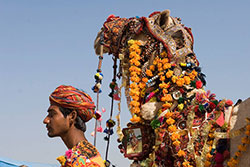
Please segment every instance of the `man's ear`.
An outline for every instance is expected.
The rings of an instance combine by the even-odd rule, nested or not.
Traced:
[[[78,111],[74,110],[68,115],[69,117],[70,125],[73,125],[76,119],[77,115],[77,112]]]

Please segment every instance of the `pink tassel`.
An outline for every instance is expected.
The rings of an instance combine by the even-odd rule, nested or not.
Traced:
[[[120,98],[118,92],[119,89],[117,85],[116,87],[115,85],[113,97],[115,99],[113,100],[120,101]]]
[[[96,128],[97,132],[103,132],[103,128],[100,126],[101,127],[97,127],[97,130]]]
[[[71,149],[67,150],[65,153],[65,157],[66,155],[67,159],[70,159],[72,155],[72,153],[73,153]]]
[[[158,120],[162,123],[164,121],[164,117],[162,117]]]
[[[147,98],[145,103],[149,101],[155,94],[155,92],[151,92]]]
[[[118,94],[114,94],[113,96],[114,100],[119,101],[120,101],[120,98]]]
[[[106,111],[106,109],[102,107],[102,112],[105,113]]]

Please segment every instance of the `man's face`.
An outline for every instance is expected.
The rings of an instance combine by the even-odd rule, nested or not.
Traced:
[[[50,137],[63,136],[63,134],[67,133],[68,130],[70,126],[68,117],[65,118],[64,116],[57,105],[54,105],[52,103],[48,109],[48,114],[43,121],[44,124],[46,124],[46,127],[48,131],[48,136]]]

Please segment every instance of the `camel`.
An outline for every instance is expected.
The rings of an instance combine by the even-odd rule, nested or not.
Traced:
[[[230,138],[231,133],[239,137],[236,133],[242,127],[245,131],[248,123],[243,121],[249,115],[238,117],[241,110],[236,110],[247,103],[249,109],[249,99],[239,104],[233,105],[232,101],[227,99],[217,100],[214,94],[209,91],[204,90],[206,83],[205,76],[201,71],[197,58],[193,50],[193,45],[194,41],[191,29],[183,25],[180,18],[171,17],[169,9],[161,12],[155,12],[146,17],[121,18],[113,15],[109,16],[95,39],[94,46],[97,55],[101,55],[105,53],[111,54],[120,61],[120,69],[119,73],[122,78],[122,84],[125,88],[125,93],[128,107],[132,116],[131,123],[138,125],[147,125],[151,126],[154,132],[152,135],[153,145],[144,147],[151,151],[142,157],[130,157],[137,166],[173,166],[177,167],[181,166],[188,167],[195,166],[200,167],[213,165],[214,159],[213,153],[216,148],[217,141],[222,138]],[[229,165],[236,165],[235,158],[229,161]],[[234,147],[231,151],[233,155],[236,152]],[[127,147],[122,144],[121,150]],[[230,143],[233,145],[234,141]]]

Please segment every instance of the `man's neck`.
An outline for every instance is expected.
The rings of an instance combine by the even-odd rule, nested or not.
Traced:
[[[67,133],[62,136],[61,137],[61,138],[67,147],[68,149],[72,149],[75,146],[80,142],[87,139],[85,137],[84,132],[76,128],[72,128],[74,129],[69,130]]]

